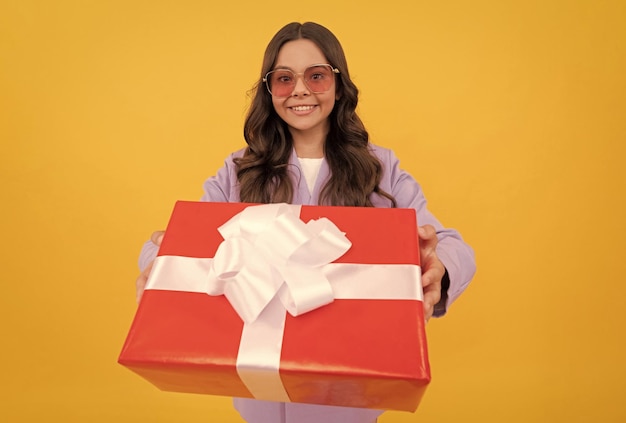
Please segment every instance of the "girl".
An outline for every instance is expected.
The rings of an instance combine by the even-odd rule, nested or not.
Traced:
[[[351,80],[344,52],[337,38],[326,27],[310,22],[302,24],[293,22],[280,29],[267,46],[260,76],[244,126],[244,136],[248,147],[232,154],[219,171],[205,182],[202,201],[266,203],[288,202],[292,204],[415,208],[420,226],[419,230],[425,317],[442,316],[450,305],[468,285],[475,271],[474,253],[455,230],[444,228],[426,208],[426,201],[419,185],[409,174],[400,169],[398,160],[392,151],[369,143],[367,130],[356,113],[358,90]],[[321,421],[325,423],[374,422],[383,411],[375,410],[288,403],[277,403],[246,399],[235,399],[235,406],[245,420],[251,423],[258,422],[309,423]],[[141,296],[163,233],[155,231],[151,241],[145,244],[140,256],[141,274],[137,280],[137,297]]]

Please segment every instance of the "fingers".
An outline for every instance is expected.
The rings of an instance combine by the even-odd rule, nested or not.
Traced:
[[[441,282],[443,277],[445,273],[445,268],[443,264],[439,260],[436,256],[431,256],[428,260],[422,261],[421,267],[422,269],[422,284],[423,288],[429,287],[429,286],[437,284],[441,288]]]
[[[441,298],[442,279],[445,272],[445,268],[435,255],[430,257],[429,261],[425,263],[422,263],[422,283],[423,295],[424,313],[427,321],[434,314],[434,306],[438,303]]]
[[[441,283],[432,283],[424,288],[423,304],[424,308],[424,316],[426,320],[429,320],[432,316],[434,312],[434,307],[439,301],[441,297]]]
[[[156,231],[152,233],[151,238],[151,242],[156,245],[159,246],[161,245],[162,240],[165,233],[165,231]]]
[[[141,273],[136,280],[136,300],[138,304],[141,299],[143,293],[154,262],[150,262],[150,263]]]
[[[152,261],[146,267],[139,275],[136,280],[136,300],[138,304],[141,299],[144,289],[153,266],[154,261]],[[157,246],[161,245],[165,231],[154,231],[151,236],[151,242]]]
[[[420,249],[425,249],[429,251],[435,249],[438,241],[436,232],[435,228],[431,225],[418,226],[418,230]]]
[[[434,227],[430,225],[426,225],[418,228],[420,252],[420,264],[422,271],[422,286],[424,295],[423,300],[425,317],[427,321],[434,314],[434,307],[439,301],[441,297],[441,282],[445,272],[445,267],[438,257],[436,251],[438,239]]]
[[[434,283],[441,283],[441,280],[445,272],[445,268],[443,264],[439,259],[436,252],[437,242],[438,242],[435,229],[430,225],[426,225],[418,228],[419,237],[420,259],[420,264],[422,271],[422,284],[424,288]]]

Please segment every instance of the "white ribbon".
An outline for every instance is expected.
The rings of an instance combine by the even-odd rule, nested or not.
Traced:
[[[178,256],[158,256],[145,289],[203,292],[212,295],[224,295],[245,322],[237,359],[237,371],[245,385],[256,399],[286,402],[291,401],[280,379],[279,370],[286,310],[295,317],[338,299],[398,299],[423,300],[420,266],[414,265],[394,265],[331,263],[350,249],[351,243],[329,219],[323,218],[305,223],[299,219],[300,207],[284,204],[249,206],[218,229],[225,240],[219,246],[214,258],[194,258]]]
[[[283,204],[268,204],[248,207],[217,229],[225,239],[217,249],[209,276],[207,291],[210,295],[224,295],[245,323],[252,323],[277,294],[285,309],[293,316],[297,316],[332,302],[334,297],[332,287],[322,271],[322,267],[342,256],[351,246],[351,242],[327,217],[305,223],[299,218],[300,207]]]

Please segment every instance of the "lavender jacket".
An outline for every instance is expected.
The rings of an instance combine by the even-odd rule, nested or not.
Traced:
[[[417,213],[417,221],[420,226],[429,224],[435,227],[438,238],[437,254],[446,268],[449,278],[449,286],[442,294],[443,301],[435,310],[435,317],[444,315],[449,305],[460,296],[471,280],[476,270],[474,253],[471,247],[465,243],[460,235],[456,230],[444,227],[427,209],[427,202],[419,185],[412,176],[398,167],[400,162],[391,150],[370,144],[373,152],[383,165],[383,173],[380,188],[394,197],[398,208],[414,208]],[[235,398],[235,406],[245,420],[251,423],[311,423],[321,421],[325,423],[374,423],[382,411],[376,410],[297,404],[287,404]],[[236,168],[233,159],[243,155],[243,149],[230,155],[216,175],[205,180],[202,201],[225,202],[240,202]],[[293,204],[318,205],[320,191],[331,176],[327,161],[323,161],[314,187],[310,193],[294,149],[290,161],[290,170],[295,189]],[[140,255],[139,264],[142,270],[155,258],[158,248],[148,240],[144,246]],[[391,207],[391,201],[373,193],[371,200],[375,207]]]

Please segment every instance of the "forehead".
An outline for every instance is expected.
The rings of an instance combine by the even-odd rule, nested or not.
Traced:
[[[299,39],[285,43],[281,48],[277,56],[275,67],[285,67],[299,71],[313,64],[327,63],[328,62],[321,50],[313,41],[306,39]]]

